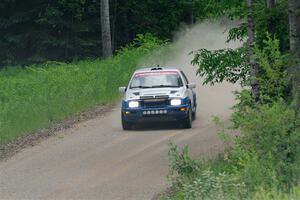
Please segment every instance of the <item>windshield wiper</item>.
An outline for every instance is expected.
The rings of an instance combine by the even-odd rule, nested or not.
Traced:
[[[146,88],[152,88],[148,86],[134,86],[132,87],[130,88],[132,89],[139,88],[143,88],[141,89]]]
[[[181,86],[169,85],[155,85],[153,86],[152,87],[152,88],[156,88],[167,87],[172,87],[175,88],[173,87],[177,88]]]

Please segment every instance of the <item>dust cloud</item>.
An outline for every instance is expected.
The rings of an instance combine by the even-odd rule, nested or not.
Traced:
[[[193,57],[190,52],[203,48],[213,50],[227,48],[235,48],[240,46],[241,42],[233,42],[227,43],[228,30],[237,24],[237,22],[226,22],[208,21],[203,23],[197,24],[191,27],[183,26],[181,30],[175,33],[173,41],[170,45],[159,50],[143,61],[143,65],[146,66],[156,65],[176,67],[182,69],[186,74],[191,82],[196,83],[197,87],[196,89],[198,100],[198,120],[196,120],[195,124],[211,124],[212,116],[218,116],[225,120],[229,119],[232,112],[231,108],[235,103],[235,97],[233,92],[241,88],[238,84],[234,85],[226,82],[212,86],[208,85],[203,85],[203,81],[196,73],[197,66],[190,65]]]
[[[191,57],[187,54],[193,50],[204,48],[215,49],[220,48],[235,47],[240,44],[225,44],[226,37],[223,33],[228,26],[220,23],[203,23],[183,30],[175,34],[173,43],[169,46],[154,52],[155,56],[147,60],[155,63],[157,58],[161,59],[161,64],[182,68],[192,82],[198,84],[196,89],[198,101],[197,119],[193,122],[193,129],[175,129],[123,131],[121,127],[120,106],[116,106],[111,112],[106,113],[104,117],[99,117],[77,125],[63,134],[64,138],[53,137],[36,146],[22,151],[12,159],[0,164],[0,194],[2,199],[129,199],[151,199],[154,195],[167,187],[166,178],[168,170],[168,164],[167,153],[169,148],[167,144],[171,140],[180,146],[189,145],[192,156],[205,156],[214,155],[222,149],[222,144],[216,133],[216,128],[211,119],[211,115],[217,115],[228,121],[231,112],[230,108],[234,103],[234,96],[232,92],[240,86],[226,83],[219,84],[214,86],[202,86],[201,78],[196,76],[196,68],[190,64]],[[144,64],[148,64],[145,59]]]
[[[235,48],[241,45],[239,42],[226,43],[227,38],[229,29],[235,26],[238,22],[216,21],[205,21],[207,22],[200,23],[190,27],[183,26],[182,29],[174,34],[174,41],[173,45],[179,50],[180,49],[183,54],[187,55],[189,52],[197,50],[201,48],[205,48],[210,50],[214,50],[224,48]]]

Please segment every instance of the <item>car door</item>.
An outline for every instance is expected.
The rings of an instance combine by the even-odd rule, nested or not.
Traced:
[[[186,76],[182,70],[181,72],[183,79],[184,83],[186,86],[187,91],[188,95],[191,100],[191,103],[192,109],[196,108],[196,94],[193,90],[193,89],[188,87],[187,85],[189,84],[188,78]]]

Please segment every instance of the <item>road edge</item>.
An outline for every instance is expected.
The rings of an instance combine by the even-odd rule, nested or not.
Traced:
[[[49,138],[57,135],[63,131],[73,128],[76,124],[90,120],[99,117],[103,117],[107,113],[112,110],[112,108],[116,106],[116,100],[113,103],[98,105],[91,108],[82,112],[78,113],[66,118],[62,121],[51,124],[48,128],[44,128],[34,132],[26,134],[27,135],[20,136],[5,144],[0,145],[0,162],[5,161],[12,157],[26,148],[35,146],[39,144],[43,141]]]

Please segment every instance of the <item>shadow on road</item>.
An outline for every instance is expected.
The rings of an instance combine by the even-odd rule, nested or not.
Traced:
[[[183,129],[179,124],[172,122],[150,122],[146,122],[138,124],[133,127],[133,131],[145,131],[162,130],[174,130]]]

